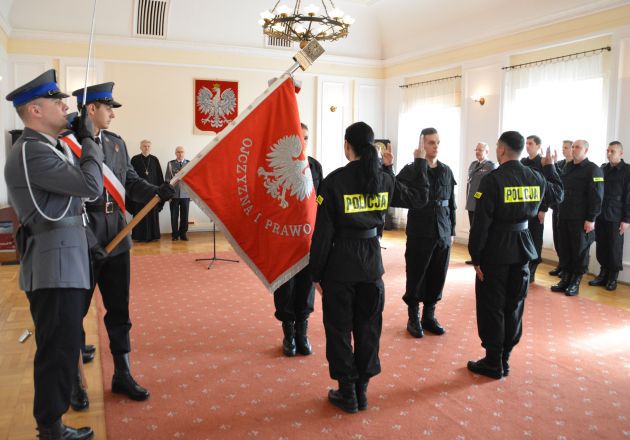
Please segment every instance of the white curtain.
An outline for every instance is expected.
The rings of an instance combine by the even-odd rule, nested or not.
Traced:
[[[536,134],[542,139],[544,147],[549,146],[558,150],[559,159],[562,159],[561,149],[563,140],[586,139],[590,144],[589,159],[598,163],[605,161],[607,110],[607,103],[605,91],[607,84],[606,68],[607,57],[605,52],[568,60],[560,60],[506,71],[505,84],[505,95],[503,117],[503,130],[516,130],[525,136]]]
[[[440,138],[440,145],[438,159],[451,167],[455,176],[459,176],[460,160],[460,130],[461,82],[459,77],[435,81],[405,88],[399,122],[398,143],[396,151],[396,170],[400,170],[404,165],[413,161],[413,151],[417,148],[421,129],[429,127],[437,128]],[[393,213],[394,225],[399,228],[405,227],[407,210],[396,208]]]

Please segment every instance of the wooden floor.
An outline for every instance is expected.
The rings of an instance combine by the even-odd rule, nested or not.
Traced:
[[[36,434],[32,410],[33,389],[32,366],[35,344],[34,337],[29,338],[24,344],[18,343],[18,338],[25,328],[33,329],[26,296],[18,289],[18,266],[6,266],[0,266],[0,439],[34,439]],[[78,413],[71,410],[64,416],[64,422],[71,426],[92,426],[96,433],[95,439],[106,439],[103,400],[103,391],[99,356],[104,355],[109,356],[107,348],[97,346],[97,357],[94,362],[85,366],[89,389],[90,407],[88,411]],[[161,241],[149,243],[135,243],[131,255],[173,254],[178,253],[207,253],[211,257],[212,237],[210,233],[189,233],[190,241],[186,242],[181,241],[171,242],[170,235],[164,235]],[[630,286],[622,285],[614,292],[588,286],[587,282],[593,276],[586,276],[581,287],[580,296],[626,310],[630,310]],[[97,343],[97,319],[95,307],[93,305],[85,323],[88,343]],[[542,264],[537,273],[537,283],[548,287],[559,280],[546,274],[552,267],[547,264]],[[469,257],[465,246],[455,244],[450,260],[461,263]],[[405,242],[404,232],[398,231],[386,232],[385,241],[394,241]],[[229,250],[230,246],[221,235],[217,233],[217,251]]]

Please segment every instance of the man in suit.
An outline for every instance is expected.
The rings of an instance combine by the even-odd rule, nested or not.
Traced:
[[[172,240],[176,241],[180,239],[184,241],[188,241],[187,233],[188,229],[188,219],[190,199],[187,192],[179,184],[175,186],[175,194],[170,203],[170,207],[172,234]],[[184,158],[185,152],[183,146],[178,146],[175,151],[176,159],[168,162],[167,168],[164,181],[168,182],[190,161]]]
[[[474,214],[476,203],[475,195],[482,179],[488,172],[496,169],[497,165],[492,161],[488,159],[489,148],[487,143],[479,142],[476,146],[474,151],[475,151],[476,160],[469,165],[468,172],[467,192],[466,203],[466,209],[468,213],[470,229],[472,227]],[[472,264],[472,260],[468,260],[465,264]]]
[[[90,237],[92,250],[102,250],[126,225],[124,214],[125,207],[124,202],[126,196],[135,202],[146,204],[157,194],[163,202],[168,200],[175,191],[167,183],[159,187],[149,183],[138,175],[131,165],[125,142],[119,135],[106,130],[115,116],[113,109],[122,105],[113,99],[113,81],[88,87],[85,91],[85,104],[83,104],[84,89],[74,90],[73,95],[77,97],[77,104],[80,110],[84,111],[94,126],[93,133],[96,141],[101,147],[104,154],[104,164],[109,184],[98,198],[85,204],[89,219],[88,237]],[[115,370],[112,380],[112,392],[126,395],[133,400],[141,401],[149,398],[149,392],[135,381],[131,374],[129,356],[131,323],[129,314],[130,288],[130,257],[131,239],[128,234],[104,259],[94,263],[94,278],[99,287],[106,311],[104,320],[110,342],[110,350],[113,356]],[[87,315],[93,292],[94,285],[85,303],[84,316]],[[112,172],[107,174],[107,169]]]
[[[283,334],[283,352],[285,356],[293,357],[298,353],[309,356],[313,351],[307,335],[308,319],[314,308],[314,293],[315,289],[312,280],[309,266],[307,266],[280,287],[274,292],[275,318],[282,322]],[[308,155],[308,161],[312,176],[315,191],[317,192],[323,178],[322,165],[315,159]],[[309,134],[308,127],[302,123],[301,128],[305,144],[308,144]]]
[[[18,235],[18,247],[21,258],[20,275],[20,286],[26,293],[35,327],[36,351],[34,361],[34,384],[35,390],[33,410],[40,439],[89,439],[94,435],[90,427],[74,429],[61,424],[61,418],[69,406],[73,379],[77,372],[81,341],[81,326],[84,299],[90,286],[90,273],[88,245],[81,197],[98,197],[103,187],[103,177],[101,169],[103,154],[94,142],[85,120],[77,126],[76,136],[81,142],[83,151],[80,160],[75,160],[68,146],[58,141],[57,136],[66,126],[67,105],[61,100],[69,95],[60,92],[56,83],[55,71],[51,69],[7,95],[6,99],[12,102],[25,126],[24,131],[8,154],[4,172],[10,201],[17,213],[21,225]]]

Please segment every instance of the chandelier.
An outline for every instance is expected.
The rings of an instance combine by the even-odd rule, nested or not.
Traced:
[[[259,23],[263,29],[263,33],[274,38],[300,42],[300,47],[303,48],[310,40],[333,41],[344,38],[348,35],[349,26],[353,24],[355,19],[346,14],[340,9],[336,8],[332,0],[321,0],[322,7],[312,4],[301,9],[301,0],[296,0],[295,5],[292,9],[284,4],[279,6],[280,0],[278,0],[271,11],[267,10],[261,13]]]

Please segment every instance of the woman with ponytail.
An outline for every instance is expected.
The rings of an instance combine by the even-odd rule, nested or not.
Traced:
[[[378,232],[383,226],[385,213],[398,187],[392,173],[384,173],[374,142],[374,132],[365,122],[357,122],[346,129],[344,147],[345,156],[350,161],[347,165],[332,172],[322,181],[317,201],[319,205],[310,254],[310,267],[317,290],[322,294],[323,319],[326,335],[326,353],[331,377],[339,382],[339,389],[329,391],[328,398],[331,403],[349,413],[367,409],[367,388],[369,379],[381,372],[378,354],[384,302],[383,267]],[[426,203],[428,193],[427,186],[419,191],[400,189],[401,193],[414,198],[416,203]],[[426,182],[426,160],[424,164],[424,176],[419,176]]]

